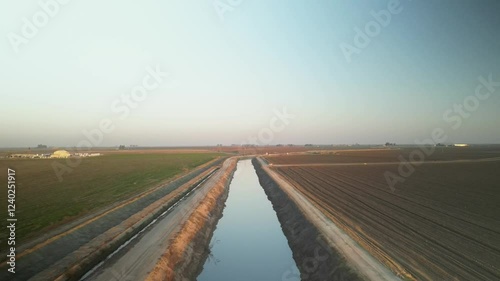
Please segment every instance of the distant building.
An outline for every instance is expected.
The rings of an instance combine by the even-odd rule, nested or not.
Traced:
[[[68,151],[64,150],[57,150],[59,151],[55,151],[51,156],[51,158],[69,158],[71,155]]]
[[[101,156],[101,153],[75,153],[74,156],[79,157],[92,157]]]
[[[12,154],[8,157],[13,158],[34,158],[35,156],[35,154]]]
[[[44,154],[12,154],[8,157],[11,158],[21,158],[36,159],[40,159],[49,158],[50,155]]]
[[[467,147],[470,145],[466,144],[454,144],[455,147]]]

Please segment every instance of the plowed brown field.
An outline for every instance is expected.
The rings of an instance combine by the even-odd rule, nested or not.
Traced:
[[[397,173],[397,165],[361,165],[345,166],[273,167],[283,176],[353,238],[377,258],[396,272],[407,271],[417,280],[500,280],[500,161],[486,162],[427,164],[417,167],[416,172],[403,183],[399,184],[395,192],[390,192],[383,173],[388,170]]]
[[[421,149],[410,147],[406,148],[392,148],[348,150],[342,150],[320,151],[315,154],[308,153],[270,156],[265,157],[270,163],[278,165],[303,164],[321,164],[344,163],[367,163],[390,162],[396,162],[400,161],[400,156],[407,160],[412,152]],[[426,161],[445,161],[482,159],[500,157],[500,146],[493,145],[489,146],[469,147],[427,147],[426,150],[432,150],[432,154],[424,156]]]

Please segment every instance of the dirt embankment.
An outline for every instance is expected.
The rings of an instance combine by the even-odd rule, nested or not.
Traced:
[[[263,169],[259,161],[255,157],[252,162],[256,170],[261,185],[264,189],[276,212],[284,233],[292,250],[294,259],[300,271],[300,277],[302,281],[345,280],[362,280],[346,263],[339,253],[331,247],[313,224],[308,221],[304,215],[292,200],[279,187],[275,182]],[[296,280],[293,272],[289,272],[286,276],[283,276],[284,280]]]
[[[173,239],[169,246],[147,278],[148,281],[165,280],[171,281],[176,280],[195,280],[201,271],[204,263],[210,253],[209,244],[218,221],[221,217],[229,191],[229,185],[233,176],[236,166],[237,160],[233,159],[231,164],[208,194],[202,202],[191,215]]]

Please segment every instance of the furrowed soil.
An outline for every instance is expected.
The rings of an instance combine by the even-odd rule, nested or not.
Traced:
[[[258,159],[254,158],[252,162],[259,178],[259,181],[265,192],[271,202],[279,220],[283,231],[293,252],[293,257],[300,272],[300,277],[302,281],[343,280],[362,280],[359,276],[347,263],[340,253],[330,246],[320,232],[306,217],[306,216],[294,202],[264,170]],[[293,272],[289,272],[282,278],[289,278],[295,276]]]
[[[401,157],[408,161],[410,154],[419,148],[397,148],[385,149],[380,149],[339,150],[335,151],[326,151],[315,153],[308,153],[285,155],[276,155],[266,156],[267,161],[276,165],[284,165],[317,164],[352,163],[372,163],[395,162],[399,162]],[[500,157],[500,147],[491,145],[493,146],[469,147],[427,147],[427,149],[433,150],[432,154],[425,157],[425,161],[431,162],[436,161],[474,160]]]
[[[396,190],[392,193],[383,174],[387,171],[397,174],[398,165],[308,166],[280,167],[273,167],[335,223],[379,260],[401,276],[417,280],[500,280],[500,275],[500,161],[475,162],[427,164],[416,167],[415,172],[402,183],[396,184]],[[485,152],[486,155],[496,154]]]

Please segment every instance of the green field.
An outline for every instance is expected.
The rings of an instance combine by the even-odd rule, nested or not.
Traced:
[[[130,197],[154,186],[159,183],[214,159],[222,154],[210,153],[145,153],[110,153],[103,156],[91,158],[84,158],[79,166],[75,167],[70,173],[64,173],[62,183],[58,179],[52,165],[57,162],[65,165],[66,159],[0,159],[0,182],[4,187],[0,197],[0,214],[2,214],[1,227],[5,228],[7,215],[7,168],[12,168],[16,170],[16,215],[18,220],[16,233],[18,241],[27,240],[64,223],[113,203]],[[6,232],[2,230],[0,240],[4,241]]]

